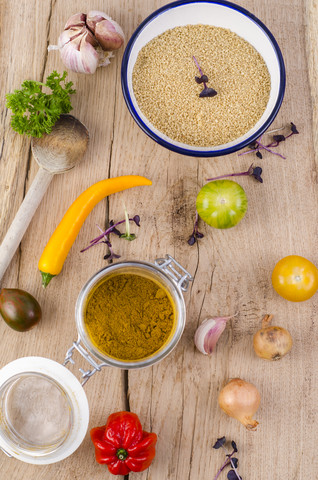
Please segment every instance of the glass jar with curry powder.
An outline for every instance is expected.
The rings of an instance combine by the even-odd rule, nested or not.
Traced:
[[[152,365],[161,360],[171,352],[178,342],[181,336],[185,325],[186,313],[183,295],[192,279],[191,275],[168,254],[165,259],[159,259],[153,264],[139,261],[121,262],[110,265],[95,274],[86,284],[80,293],[77,301],[75,313],[79,336],[88,351],[108,365],[125,369],[140,368]]]
[[[26,357],[17,359],[0,369],[0,449],[7,455],[28,463],[42,465],[58,462],[72,454],[79,446],[86,435],[89,419],[89,406],[83,386],[92,375],[103,367],[109,366],[130,369],[150,366],[166,357],[178,343],[185,326],[186,312],[183,295],[193,277],[178,263],[168,255],[153,264],[139,261],[121,262],[109,266],[96,273],[83,287],[78,298],[75,310],[78,338],[67,352],[63,365],[50,359],[41,357]],[[79,369],[82,375],[81,382],[64,366],[74,362],[73,355],[75,351],[81,354],[89,364],[88,370]]]

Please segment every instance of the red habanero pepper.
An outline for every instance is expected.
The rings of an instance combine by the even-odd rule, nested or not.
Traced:
[[[114,413],[109,416],[105,426],[93,428],[90,432],[91,439],[95,447],[95,451],[96,461],[101,464],[107,464],[109,471],[115,475],[127,475],[130,471],[137,472],[143,471],[149,467],[155,455],[155,447],[157,440],[157,434],[143,431],[141,424],[137,415],[130,412],[123,411]]]

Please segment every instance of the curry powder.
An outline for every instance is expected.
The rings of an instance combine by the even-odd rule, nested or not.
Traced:
[[[161,285],[148,277],[131,273],[118,273],[110,276],[98,284],[91,293],[86,304],[84,320],[90,338],[100,351],[116,359],[131,361],[138,360],[148,357],[156,352],[167,342],[173,330],[175,315],[173,302],[167,290]]]

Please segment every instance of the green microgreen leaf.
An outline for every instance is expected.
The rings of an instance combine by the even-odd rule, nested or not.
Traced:
[[[132,241],[136,239],[136,235],[135,234],[131,234],[127,235],[126,233],[123,234],[122,235],[121,233],[120,238],[123,238],[129,241]]]
[[[125,233],[124,233],[120,235],[120,238],[123,238],[129,241],[132,241],[136,239],[136,235],[130,233],[130,221],[128,213],[126,207],[124,207],[125,211]]]

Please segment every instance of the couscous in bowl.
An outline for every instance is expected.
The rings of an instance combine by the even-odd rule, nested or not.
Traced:
[[[125,50],[122,65],[122,89],[127,106],[135,121],[144,132],[161,145],[173,151],[190,156],[205,157],[221,156],[241,149],[256,140],[271,124],[278,112],[282,102],[285,88],[285,68],[280,50],[273,36],[263,24],[245,9],[225,1],[183,0],[166,5],[149,16],[134,32]],[[217,95],[212,98],[199,98],[203,86],[217,89]],[[196,83],[195,77],[200,78],[202,73],[208,75],[208,84]]]

